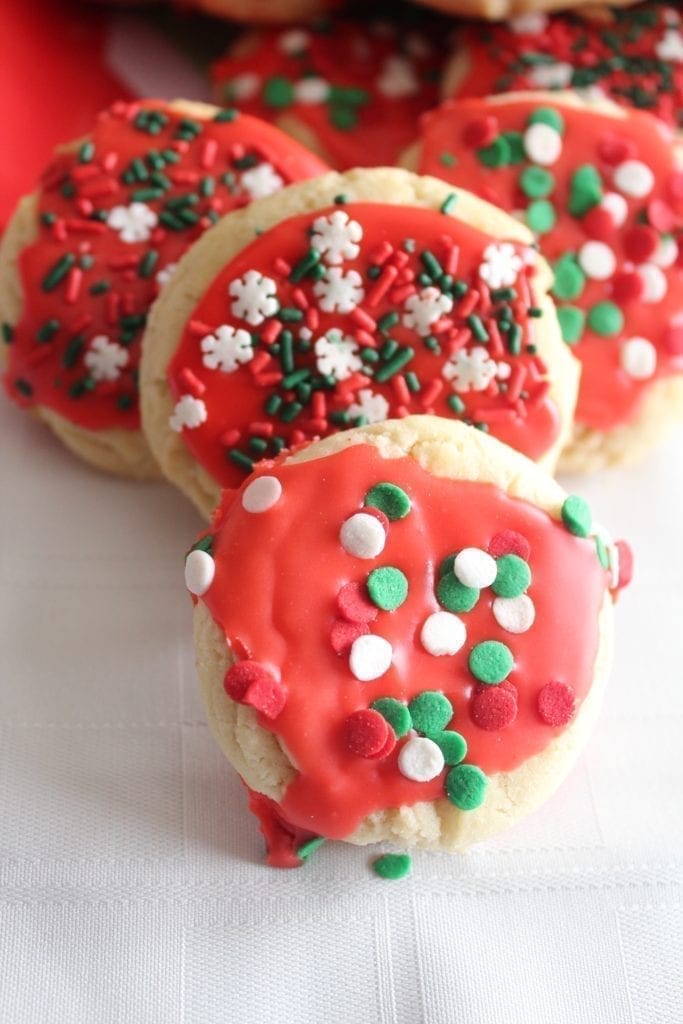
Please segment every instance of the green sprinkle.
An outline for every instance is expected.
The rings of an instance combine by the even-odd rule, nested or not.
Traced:
[[[410,855],[406,854],[386,854],[376,858],[372,864],[373,871],[381,878],[389,880],[399,880],[409,875],[412,867],[412,861]]]
[[[325,837],[321,836],[316,836],[302,843],[297,849],[296,854],[299,859],[303,861],[308,860],[311,855],[325,843]]]
[[[380,356],[385,361],[391,359],[399,349],[399,343],[394,339],[389,338],[382,346],[380,350]]]
[[[497,559],[497,574],[493,586],[494,592],[499,596],[506,598],[517,597],[527,589],[531,581],[531,573],[527,562],[515,554],[506,554]]]
[[[564,119],[556,109],[549,107],[539,107],[534,110],[529,118],[528,124],[531,125],[537,123],[545,124],[551,127],[563,136],[565,129],[565,124]]]
[[[367,590],[371,601],[379,608],[386,611],[392,611],[399,607],[405,602],[408,592],[408,581],[403,571],[391,566],[382,566],[371,571],[367,579]]]
[[[484,773],[476,765],[458,765],[449,772],[446,781],[446,793],[449,800],[461,810],[473,810],[481,806],[485,797],[488,781]]]
[[[104,280],[100,280],[93,283],[89,288],[89,293],[92,295],[100,295],[109,291],[111,287],[110,281]]]
[[[69,369],[75,365],[85,345],[85,337],[82,335],[76,335],[70,339],[62,354],[61,363],[64,368]]]
[[[348,201],[348,197],[345,193],[340,193],[333,198],[334,205],[345,205]]]
[[[58,331],[60,327],[60,321],[53,318],[45,322],[36,333],[36,338],[39,343],[45,343],[50,341]]]
[[[330,121],[334,127],[342,131],[348,131],[353,129],[358,123],[358,113],[353,107],[340,104],[331,104],[329,113]]]
[[[239,111],[231,108],[225,108],[216,113],[213,120],[218,123],[225,122],[233,122],[239,115]]]
[[[257,456],[261,456],[267,451],[268,443],[264,438],[256,437],[251,437],[249,440],[249,447]]]
[[[394,357],[386,362],[375,374],[375,380],[379,383],[385,382],[401,370],[415,355],[415,350],[411,347],[403,347],[398,351]]]
[[[458,552],[447,555],[439,565],[437,574],[439,579],[445,575],[454,571],[454,562]]]
[[[69,387],[68,392],[69,397],[73,399],[77,399],[83,396],[87,392],[94,390],[95,386],[95,381],[89,377],[83,377],[76,381]]]
[[[304,408],[300,402],[294,401],[286,404],[283,408],[280,414],[280,419],[286,423],[292,423]]]
[[[444,756],[445,763],[450,766],[456,765],[463,761],[467,753],[467,743],[464,737],[460,733],[449,730],[434,734],[433,733],[430,737],[440,748]]]
[[[498,641],[489,640],[476,644],[471,650],[468,661],[469,668],[473,676],[483,683],[495,685],[503,681],[509,674],[513,667],[514,661],[512,653],[507,645]]]
[[[5,343],[9,344],[12,342],[14,334],[14,328],[7,322],[2,322],[2,338]]]
[[[573,305],[568,305],[557,308],[557,315],[563,339],[569,345],[573,345],[579,342],[583,333],[585,321],[585,315],[582,309]]]
[[[479,589],[468,587],[461,583],[452,572],[442,576],[437,585],[436,594],[439,603],[450,612],[468,612],[476,605],[480,595]]]
[[[443,732],[453,716],[453,708],[451,703],[443,693],[436,691],[424,691],[410,701],[408,707],[411,716],[414,729],[429,737]]]
[[[597,533],[595,537],[596,552],[601,565],[605,569],[610,569],[610,560],[608,551],[605,543],[602,537]]]
[[[522,344],[522,327],[516,322],[510,325],[507,342],[509,351],[514,355],[520,355]]]
[[[94,265],[95,261],[94,257],[90,254],[85,253],[81,255],[78,262],[81,269],[88,270]]]
[[[308,274],[311,269],[320,262],[320,253],[312,247],[293,268],[289,276],[289,280],[294,283],[299,281]]]
[[[276,415],[282,404],[283,400],[281,396],[272,393],[265,402],[264,408],[266,413],[271,416]]]
[[[399,314],[395,311],[391,311],[379,318],[377,322],[377,328],[382,332],[386,332],[388,331],[399,322],[400,318]]]
[[[421,390],[421,385],[419,379],[415,373],[410,371],[403,375],[410,392],[417,393]]]
[[[54,290],[57,286],[66,276],[77,260],[73,254],[65,254],[53,265],[47,275],[43,278],[42,285],[42,289],[47,292]]]
[[[391,697],[383,697],[372,702],[371,708],[379,712],[386,720],[392,728],[397,738],[404,736],[412,727],[412,721],[410,713],[407,706],[403,703]]]
[[[491,144],[478,150],[477,155],[479,161],[487,167],[492,168],[498,168],[510,164],[511,160],[511,152],[509,144],[505,138],[501,135],[496,138]]]
[[[621,309],[615,303],[606,300],[597,303],[592,306],[588,313],[588,325],[598,335],[609,337],[619,334],[624,325],[624,317]]]
[[[212,554],[214,537],[210,534],[207,534],[202,537],[192,546],[190,550],[201,550],[209,554]]]
[[[253,471],[254,462],[249,456],[235,448],[233,448],[228,450],[228,458],[239,467],[248,472]]]
[[[602,180],[598,171],[593,165],[587,164],[578,168],[571,177],[570,186],[570,194],[568,202],[568,211],[575,217],[581,217],[598,204],[602,198],[603,192]]]
[[[541,199],[546,197],[551,194],[555,186],[555,179],[553,174],[544,168],[536,166],[528,166],[522,172],[520,176],[519,183],[521,190],[528,198],[535,199]]]
[[[127,411],[132,408],[136,402],[133,395],[124,393],[118,396],[116,400],[117,407],[123,411]]]
[[[509,163],[512,165],[519,164],[525,161],[526,157],[523,136],[520,132],[514,131],[508,131],[503,133],[503,138],[507,144],[510,152]]]
[[[33,387],[29,382],[21,378],[15,379],[14,385],[17,391],[25,397],[31,397],[33,394]]]
[[[472,314],[467,317],[467,323],[475,339],[481,343],[485,343],[489,341],[489,334],[483,322],[479,316],[475,314]]]
[[[554,266],[555,279],[552,291],[557,298],[563,300],[571,300],[577,298],[583,291],[586,279],[574,256],[568,253],[559,259]]]
[[[440,212],[444,214],[450,214],[456,206],[458,198],[456,193],[452,192],[445,199],[440,208]]]
[[[430,277],[434,279],[438,279],[443,275],[444,270],[436,256],[429,250],[423,250],[420,254],[421,261]]]
[[[147,202],[154,201],[163,197],[165,189],[157,187],[150,187],[135,191],[131,195],[131,200],[137,202]]]
[[[566,528],[573,534],[580,537],[586,537],[589,535],[592,523],[592,515],[589,504],[581,497],[575,495],[571,495],[565,499],[561,511],[561,517]]]
[[[373,364],[379,361],[380,357],[376,350],[371,348],[364,348],[360,350],[360,355],[364,362],[372,363]]]
[[[455,395],[452,395],[448,397],[447,403],[450,409],[457,415],[461,415],[465,410],[465,404],[459,396]]]
[[[95,147],[92,141],[85,141],[79,149],[78,156],[79,163],[84,164],[91,162],[95,154]]]
[[[150,250],[143,255],[140,261],[138,269],[139,277],[146,278],[150,277],[158,261],[159,257],[158,251],[154,250]]]
[[[395,484],[388,482],[382,482],[373,486],[365,495],[364,504],[378,509],[386,515],[388,519],[393,521],[405,518],[411,510],[411,502],[406,492]]]
[[[457,159],[453,153],[445,151],[440,154],[438,159],[442,166],[449,167],[454,167],[457,163]]]
[[[293,349],[293,337],[291,331],[287,330],[283,330],[280,335],[280,350],[279,357],[285,375],[292,373],[295,368]]]
[[[277,314],[279,320],[284,323],[292,322],[293,323],[297,323],[304,319],[304,315],[303,311],[295,307],[281,307]]]
[[[287,390],[295,388],[295,387],[308,379],[311,375],[311,371],[305,367],[300,369],[296,370],[286,376],[281,383],[282,388]]]
[[[530,203],[526,210],[526,221],[529,228],[538,234],[544,234],[551,230],[555,226],[557,218],[555,209],[552,203],[545,199],[538,199]]]

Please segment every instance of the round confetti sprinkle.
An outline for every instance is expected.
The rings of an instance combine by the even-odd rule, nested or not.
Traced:
[[[523,140],[524,150],[529,160],[534,163],[543,166],[550,166],[558,160],[562,152],[562,137],[556,129],[547,124],[540,122],[531,125],[524,133]]]
[[[462,648],[466,639],[466,627],[460,618],[450,612],[440,611],[431,614],[423,624],[420,636],[423,647],[430,654],[436,656],[453,655]]]
[[[615,228],[620,228],[626,221],[628,214],[628,203],[620,193],[608,192],[602,198],[600,202],[601,207],[609,213],[612,219]]]
[[[622,311],[615,303],[608,301],[601,301],[592,306],[588,314],[588,325],[596,334],[607,337],[617,335],[624,327],[624,317]]]
[[[460,809],[465,811],[477,809],[483,803],[488,783],[486,776],[476,765],[459,765],[451,769],[446,779],[446,793],[450,801]]]
[[[445,557],[439,565],[437,574],[439,579],[445,575],[453,572],[453,568],[457,552]]]
[[[529,228],[537,234],[544,234],[551,230],[555,226],[557,219],[556,211],[552,203],[545,199],[538,199],[530,203],[526,210],[526,222]]]
[[[365,505],[377,508],[385,514],[389,520],[395,521],[405,518],[411,510],[411,503],[409,497],[403,489],[389,482],[380,482],[369,490],[365,497]]]
[[[496,731],[509,725],[515,720],[517,713],[517,691],[512,685],[502,685],[497,687],[481,686],[474,693],[471,700],[469,710],[472,721],[480,728],[487,731]]]
[[[381,878],[389,880],[398,880],[403,878],[410,874],[412,866],[412,861],[410,855],[406,854],[397,854],[387,854],[377,857],[372,864],[373,871]]]
[[[431,739],[424,737],[412,737],[406,741],[399,754],[398,766],[401,773],[408,779],[418,782],[427,782],[437,777],[443,769],[445,764],[443,753],[437,744]]]
[[[352,753],[365,758],[373,758],[382,752],[386,744],[389,733],[389,725],[387,721],[378,711],[371,709],[361,709],[348,716],[344,725],[345,744]]]
[[[368,598],[365,585],[357,582],[349,582],[342,587],[337,596],[337,607],[341,615],[351,623],[366,623],[376,620],[378,613],[378,609]]]
[[[634,562],[633,552],[629,544],[625,541],[620,540],[616,542],[616,547],[618,554],[618,563],[619,571],[617,585],[618,589],[625,587],[631,582],[633,576]]]
[[[203,596],[209,589],[214,579],[216,566],[213,557],[201,549],[195,549],[188,554],[185,561],[185,584],[190,593],[198,597]]]
[[[566,725],[574,715],[575,699],[574,691],[569,685],[559,682],[549,682],[542,687],[538,694],[537,705],[539,715],[546,724],[554,727]]]
[[[275,476],[266,475],[257,478],[247,485],[242,495],[242,506],[249,513],[262,513],[268,510],[278,502],[282,494],[282,487],[280,482]]]
[[[460,551],[454,560],[453,571],[458,580],[465,586],[469,588],[482,589],[491,585],[496,577],[497,568],[495,559],[484,550],[474,547],[469,547]]]
[[[443,731],[451,720],[453,713],[453,708],[451,703],[445,695],[437,691],[424,691],[411,700],[408,706],[413,726],[415,730],[428,736]]]
[[[523,593],[514,597],[497,597],[493,602],[492,611],[497,623],[506,631],[515,634],[520,634],[529,630],[535,621],[535,607],[531,598]]]
[[[325,837],[317,836],[305,841],[299,846],[296,852],[299,859],[305,861],[309,859],[311,855],[325,843]]]
[[[479,589],[467,587],[458,580],[454,574],[446,574],[439,580],[436,593],[440,604],[450,612],[458,613],[470,611],[477,604],[480,594]]]
[[[577,298],[582,292],[585,285],[585,277],[575,258],[571,255],[567,255],[560,258],[554,265],[554,282],[552,290],[554,295],[560,300],[571,300]]]
[[[431,738],[439,747],[444,757],[445,764],[449,766],[453,766],[458,764],[463,761],[467,753],[467,743],[464,737],[460,733],[448,730],[440,733],[434,734]]]
[[[390,697],[383,697],[372,702],[371,707],[382,715],[387,721],[398,738],[403,737],[412,727],[412,720],[410,714],[406,705],[394,698]]]
[[[581,268],[588,278],[600,281],[608,280],[614,274],[617,264],[616,257],[612,248],[603,242],[595,241],[588,241],[580,249],[578,255],[578,261]]]
[[[364,622],[351,622],[343,620],[338,620],[333,623],[330,634],[330,639],[332,647],[337,654],[344,654],[348,652],[354,641],[360,637],[369,633],[369,626]]]
[[[287,694],[283,685],[268,672],[251,682],[241,698],[241,703],[250,706],[270,720],[276,719],[285,706]]]
[[[250,686],[254,684],[268,683],[275,681],[273,674],[264,666],[256,661],[244,660],[231,665],[228,669],[224,678],[224,688],[227,695],[234,701],[241,702]]]
[[[516,531],[510,529],[506,529],[495,534],[488,546],[488,550],[491,555],[496,558],[506,554],[515,554],[525,560],[529,559],[531,551],[530,545],[526,538]]]
[[[377,557],[384,548],[386,540],[386,533],[382,525],[375,516],[363,512],[353,514],[343,523],[340,533],[340,540],[343,547],[349,554],[362,559],[369,559]]]
[[[553,190],[555,186],[555,179],[553,173],[541,167],[533,166],[529,166],[522,171],[519,183],[522,191],[529,199],[542,199],[548,196]]]
[[[497,572],[493,587],[494,591],[499,597],[512,598],[519,596],[527,589],[531,581],[531,573],[527,562],[513,554],[503,556],[497,560]]]
[[[372,571],[369,575],[367,581],[367,590],[371,601],[379,608],[386,611],[391,611],[401,606],[406,599],[408,592],[408,581],[404,573],[395,567],[383,566]]]
[[[367,681],[378,678],[386,672],[391,665],[393,652],[391,644],[385,638],[370,634],[361,636],[352,643],[349,659],[349,666],[352,673],[359,681]]]
[[[533,111],[529,118],[529,124],[546,124],[552,128],[561,135],[564,134],[565,128],[564,118],[556,109],[549,107],[540,107]]]
[[[592,514],[588,503],[582,498],[575,495],[571,495],[566,498],[562,506],[561,515],[565,527],[573,534],[580,537],[587,537],[590,532],[592,521]]]
[[[637,271],[643,282],[642,301],[646,303],[653,304],[661,302],[667,292],[668,288],[666,276],[660,268],[652,263],[645,263],[638,267]]]
[[[511,650],[506,645],[498,641],[489,640],[481,642],[473,647],[470,653],[468,663],[470,671],[480,682],[493,685],[500,683],[508,676],[513,667],[514,661]]]
[[[568,305],[557,308],[557,314],[560,325],[562,336],[566,344],[573,345],[579,342],[583,333],[585,322],[585,313],[581,308],[571,305]]]
[[[653,344],[647,339],[640,337],[635,337],[625,341],[620,350],[620,363],[623,370],[632,378],[636,380],[644,380],[653,376],[657,366],[657,353]]]
[[[616,167],[613,178],[615,186],[624,194],[637,198],[643,198],[651,192],[655,183],[654,173],[646,164],[636,160],[627,160]]]

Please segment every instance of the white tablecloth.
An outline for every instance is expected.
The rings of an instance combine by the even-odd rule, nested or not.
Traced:
[[[597,732],[572,776],[546,807],[502,837],[460,857],[416,854],[412,877],[400,882],[380,881],[369,871],[370,851],[341,844],[325,846],[301,871],[280,871],[262,866],[262,843],[237,779],[212,742],[197,695],[190,635],[190,607],[182,583],[183,554],[199,523],[185,500],[163,485],[139,485],[107,478],[80,464],[31,419],[3,402],[0,406],[0,1017],[3,1024],[509,1024],[679,1024],[683,1018],[680,977],[681,746],[682,432],[640,469],[613,473],[582,486],[600,519],[634,542],[638,555],[636,582],[618,607],[618,651],[607,702]]]

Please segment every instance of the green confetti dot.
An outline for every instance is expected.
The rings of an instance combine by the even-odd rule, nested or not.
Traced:
[[[437,691],[424,691],[411,700],[408,706],[414,729],[423,734],[430,737],[435,734],[443,732],[453,716],[453,706],[446,696]]]
[[[468,587],[461,583],[453,573],[447,573],[438,581],[436,592],[437,599],[442,606],[452,612],[468,612],[476,605],[480,595],[479,589]]]
[[[371,708],[375,710],[382,715],[392,728],[397,738],[404,736],[412,727],[412,719],[407,706],[397,699],[390,697],[380,698],[372,702]]]
[[[528,227],[533,231],[539,234],[545,234],[555,226],[557,218],[555,209],[552,203],[544,199],[538,199],[529,204],[526,211],[526,219]]]
[[[440,578],[449,573],[453,573],[454,562],[457,555],[457,552],[447,555],[440,563],[438,569],[438,577]]]
[[[622,311],[615,303],[606,300],[596,303],[588,312],[588,325],[598,335],[609,337],[619,334],[624,325],[624,317]]]
[[[510,154],[508,162],[513,165],[523,163],[526,158],[523,136],[521,132],[513,131],[508,131],[503,133],[503,138],[508,146]]]
[[[498,136],[491,144],[478,150],[477,155],[480,162],[486,166],[492,168],[496,168],[507,165],[511,162],[511,152],[509,142],[502,136]]]
[[[565,124],[564,119],[560,113],[555,109],[550,107],[539,107],[534,110],[529,118],[528,125],[539,123],[546,124],[554,129],[562,136],[565,130]]]
[[[291,82],[286,78],[282,76],[273,76],[266,81],[263,91],[263,100],[267,106],[275,108],[284,108],[290,106],[294,100],[294,90]]]
[[[554,265],[555,278],[553,288],[553,293],[558,299],[569,300],[577,298],[583,291],[585,284],[585,276],[573,255],[569,254],[560,258]]]
[[[368,594],[372,602],[382,610],[391,611],[401,606],[406,599],[408,592],[408,581],[404,573],[395,567],[384,566],[373,570],[369,575],[367,581]]]
[[[372,487],[366,494],[364,504],[379,509],[392,521],[401,519],[408,515],[411,509],[410,499],[405,491],[396,485],[388,482],[381,482]]]
[[[380,878],[391,880],[396,880],[404,878],[410,873],[412,866],[412,861],[410,855],[406,854],[385,854],[375,859],[372,864],[373,870]]]
[[[564,501],[561,512],[561,517],[566,528],[573,534],[580,537],[585,537],[589,534],[592,523],[592,515],[589,504],[582,498],[575,495],[571,495]]]
[[[350,131],[355,127],[358,121],[358,114],[355,107],[336,104],[333,104],[330,109],[330,122],[338,129],[342,131]]]
[[[460,733],[448,730],[440,733],[434,734],[430,737],[439,747],[443,754],[446,765],[453,766],[458,764],[463,761],[467,753],[467,743],[464,737]]]
[[[489,640],[481,642],[473,647],[470,653],[468,662],[470,671],[480,682],[492,685],[497,685],[507,677],[512,669],[514,662],[510,649],[504,644],[498,641]]]
[[[528,198],[539,199],[547,197],[553,190],[555,186],[555,180],[554,176],[551,172],[544,168],[536,166],[529,166],[523,170],[520,176],[519,182],[521,190]]]
[[[299,846],[296,852],[299,859],[306,861],[320,846],[324,844],[325,839],[322,835],[317,837],[313,837]]]
[[[557,308],[557,314],[563,339],[568,345],[573,345],[579,342],[583,333],[585,322],[585,315],[582,309],[576,306],[570,305]]]
[[[603,192],[602,180],[598,171],[593,165],[587,164],[578,168],[572,176],[570,184],[570,194],[568,202],[568,210],[573,217],[582,217],[602,200]]]
[[[497,559],[497,574],[493,584],[493,590],[499,596],[507,598],[517,597],[527,589],[531,581],[531,573],[527,562],[515,554],[506,554]]]
[[[599,534],[595,536],[596,552],[601,565],[606,570],[610,568],[610,562],[609,553],[602,537]]]
[[[446,781],[446,793],[449,800],[461,810],[473,810],[481,806],[485,797],[488,781],[484,773],[476,765],[458,765],[449,772]]]

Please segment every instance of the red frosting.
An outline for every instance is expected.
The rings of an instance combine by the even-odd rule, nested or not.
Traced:
[[[608,247],[614,263],[603,279],[586,277],[577,294],[568,293],[559,273],[554,291],[565,336],[583,367],[576,419],[597,430],[608,430],[633,418],[653,380],[683,371],[683,348],[677,341],[683,326],[683,263],[679,244],[683,227],[682,175],[675,161],[671,133],[649,115],[633,112],[624,119],[553,103],[550,97],[542,102],[530,98],[488,105],[484,100],[451,101],[425,119],[420,170],[472,190],[510,211],[519,211],[532,226],[537,215],[555,217],[554,226],[544,225],[538,236],[542,253],[555,265],[573,271],[585,243],[596,242]],[[524,149],[524,134],[534,120],[551,120],[560,115],[561,152],[558,159],[541,168]],[[633,375],[628,367],[627,342],[643,338],[655,349],[656,366],[643,376]],[[634,162],[653,175],[651,186],[643,196],[630,195],[622,186],[621,174]],[[550,173],[546,192],[529,191],[527,175]],[[490,134],[485,148],[472,144],[476,127],[487,124]],[[492,151],[507,138],[515,143],[500,163]],[[616,195],[624,220],[615,215],[608,192]]]
[[[512,292],[489,289],[479,274],[486,249],[493,243],[496,254],[503,243],[440,212],[416,207],[350,203],[287,219],[243,249],[212,281],[189,319],[167,373],[172,396],[197,417],[181,436],[194,456],[222,486],[237,486],[253,461],[291,445],[360,422],[424,412],[470,420],[535,459],[547,452],[559,433],[559,412],[549,397],[546,367],[535,352],[533,266],[524,265],[524,246],[506,244],[518,267]],[[313,225],[346,218],[340,228],[358,238],[339,263],[330,264],[330,251],[308,264],[311,244],[322,245]],[[325,282],[339,274],[350,288],[348,312],[326,312]],[[267,280],[261,314],[252,304],[244,308],[230,289],[241,291],[250,274]],[[216,368],[221,334],[230,347],[241,339],[239,353]],[[425,324],[423,290],[431,289],[435,321]],[[477,377],[477,391],[452,373],[465,363],[463,372]],[[484,329],[485,343],[477,341],[478,330]]]
[[[149,308],[161,287],[156,276],[177,261],[190,244],[222,214],[243,205],[268,182],[284,184],[324,172],[325,164],[276,129],[248,117],[225,111],[208,121],[186,117],[164,104],[151,102],[118,105],[100,115],[92,134],[72,151],[56,157],[43,176],[38,205],[37,239],[20,253],[19,265],[24,309],[17,325],[2,325],[10,362],[5,379],[9,394],[22,405],[43,404],[84,429],[138,428],[137,381],[141,337]],[[106,221],[116,207],[122,208],[114,226]],[[126,241],[121,237],[125,230],[139,240]]]
[[[421,11],[419,19],[404,12],[403,20],[392,14],[392,21],[358,22],[349,19],[321,20],[313,25],[266,30],[248,39],[246,55],[227,56],[213,65],[212,73],[217,101],[236,105],[248,112],[271,121],[281,116],[292,117],[312,133],[328,159],[341,169],[357,166],[392,165],[413,139],[416,119],[438,101],[438,86],[446,49],[447,35],[440,20]]]
[[[443,797],[447,767],[429,782],[413,782],[398,770],[399,757],[410,735],[392,728],[384,749],[375,717],[366,715],[371,704],[384,696],[407,702],[423,691],[442,691],[454,708],[448,731],[457,730],[467,740],[466,762],[488,774],[513,770],[546,748],[565,726],[547,718],[559,715],[556,697],[549,716],[546,684],[570,686],[578,709],[591,687],[599,638],[598,615],[609,586],[608,573],[599,562],[594,539],[574,536],[547,514],[489,484],[435,478],[409,457],[383,460],[374,446],[360,445],[325,458],[297,464],[269,463],[255,476],[276,476],[282,487],[281,496],[264,512],[248,512],[241,501],[245,490],[226,492],[213,524],[212,552],[216,567],[213,583],[201,598],[238,659],[252,659],[287,689],[286,705],[275,719],[259,715],[259,725],[277,735],[298,770],[277,809],[290,826],[335,839],[347,836],[372,812]],[[500,627],[493,613],[494,589],[483,589],[473,610],[458,614],[468,634],[456,655],[432,656],[421,644],[421,628],[427,616],[440,609],[434,588],[442,559],[470,545],[485,550],[501,530],[511,530],[528,545],[531,582],[526,593],[535,606],[535,620],[526,632],[513,634]],[[340,612],[339,596],[350,583],[365,588],[368,573],[381,566],[393,566],[405,573],[409,594],[395,611],[379,611],[369,630],[393,645],[392,665],[380,677],[361,683],[350,670],[348,649],[337,654],[329,637]],[[408,513],[387,523],[385,549],[375,558],[357,558],[342,547],[339,530],[348,517],[362,510],[366,493],[381,481],[400,486],[412,503]],[[473,646],[487,639],[507,645],[515,661],[507,680],[498,686],[477,682],[468,664]],[[482,690],[501,694],[500,699],[481,702]]]

